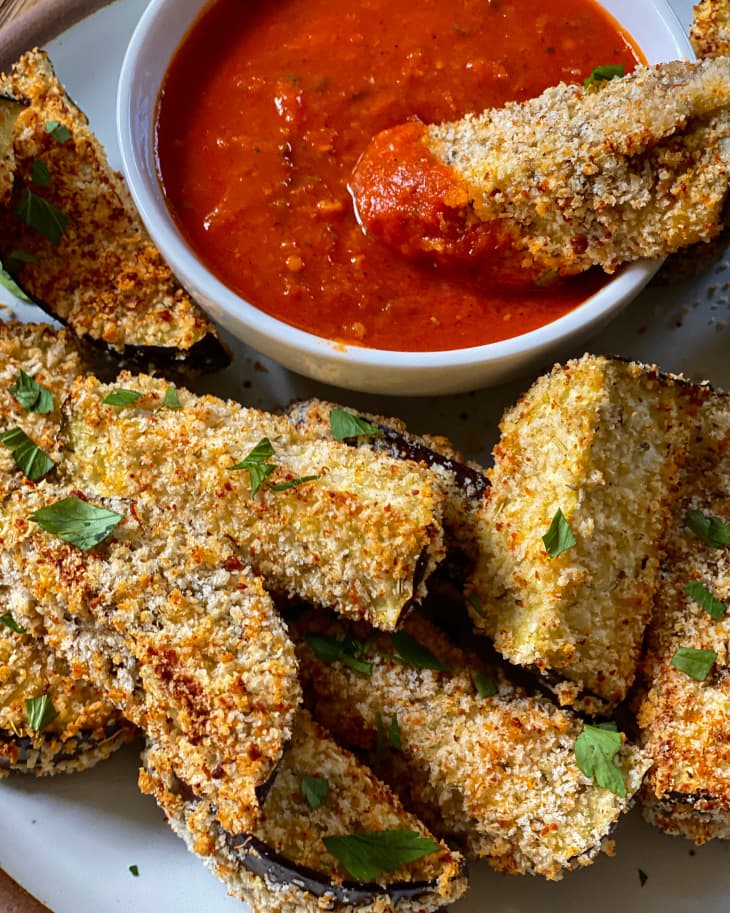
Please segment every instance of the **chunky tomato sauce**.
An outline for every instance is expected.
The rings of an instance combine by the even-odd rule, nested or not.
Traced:
[[[582,81],[597,64],[621,63],[630,71],[641,57],[618,27],[589,0],[316,0],[215,0],[188,34],[168,71],[159,102],[157,136],[159,169],[168,204],[183,233],[204,263],[226,284],[261,309],[297,327],[334,340],[379,348],[424,351],[472,346],[511,337],[540,326],[569,311],[601,286],[605,276],[593,273],[551,288],[502,288],[464,269],[452,270],[409,261],[363,232],[355,217],[347,183],[359,156],[375,133],[412,118],[436,122],[534,95],[558,81]]]

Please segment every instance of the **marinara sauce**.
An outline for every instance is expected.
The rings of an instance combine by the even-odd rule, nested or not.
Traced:
[[[596,271],[549,288],[498,286],[465,269],[451,270],[407,260],[363,232],[355,217],[347,185],[357,159],[375,133],[414,117],[426,122],[459,118],[466,113],[533,96],[559,81],[582,81],[596,65],[620,63],[629,71],[642,58],[615,22],[590,0],[352,0],[217,0],[204,11],[178,50],[164,82],[158,106],[157,151],[161,179],[171,212],[199,258],[226,284],[257,307],[297,327],[333,340],[378,348],[418,351],[467,347],[516,336],[563,315],[599,288],[606,278]]]

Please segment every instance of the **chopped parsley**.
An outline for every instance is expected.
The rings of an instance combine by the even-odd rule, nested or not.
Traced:
[[[450,671],[448,666],[439,660],[432,652],[406,631],[396,631],[391,634],[391,641],[396,651],[395,659],[402,663],[416,668],[429,669],[439,671]]]
[[[704,681],[707,677],[717,658],[717,653],[711,650],[707,650],[684,647],[680,647],[675,653],[670,661],[672,666],[698,681]]]
[[[36,256],[27,250],[20,248],[12,250],[6,259],[8,266],[12,269],[23,263],[35,263],[39,261]]]
[[[269,439],[264,436],[242,461],[228,468],[233,471],[246,470],[249,476],[251,491],[251,498],[255,496],[263,484],[272,491],[284,491],[318,479],[318,475],[310,475],[297,478],[278,483],[270,483],[266,481],[269,475],[278,467],[269,461],[274,455],[274,450]]]
[[[31,180],[35,185],[42,187],[46,187],[50,185],[51,181],[50,173],[46,162],[42,160],[35,160],[32,165]]]
[[[498,693],[498,687],[495,681],[484,672],[477,670],[471,670],[470,675],[473,683],[480,698],[485,698],[493,696]]]
[[[730,524],[714,516],[707,516],[699,510],[693,509],[687,511],[683,524],[708,545],[712,547],[730,546]]]
[[[68,217],[52,204],[29,189],[26,189],[21,197],[15,212],[16,217],[25,224],[36,231],[53,244],[59,244],[68,222]]]
[[[643,888],[645,884],[648,879],[648,875],[641,869],[638,869],[638,875],[641,887]]]
[[[382,759],[384,746],[385,736],[382,714],[379,709],[375,713],[376,743],[376,757],[378,760]],[[391,718],[390,724],[388,730],[388,739],[392,747],[400,751],[402,746],[401,739],[401,734],[397,716],[394,714]]]
[[[627,791],[622,772],[615,762],[615,757],[622,745],[622,739],[614,724],[595,725],[585,724],[583,730],[575,741],[574,750],[576,761],[581,771],[588,777],[592,778],[597,785],[621,797],[626,797]]]
[[[572,548],[576,545],[576,540],[560,508],[559,507],[552,520],[547,532],[542,538],[546,550],[550,558],[554,558],[566,551]]]
[[[0,262],[0,284],[8,291],[16,297],[25,302],[31,303],[31,299],[26,294],[20,287],[14,279]]]
[[[25,707],[29,726],[34,732],[39,732],[46,728],[58,715],[58,712],[54,706],[51,697],[46,693],[25,700]]]
[[[0,442],[10,450],[16,465],[30,481],[37,482],[55,467],[54,461],[19,427],[15,427],[0,433]]]
[[[472,608],[480,617],[484,617],[484,610],[480,601],[476,593],[473,592],[468,595],[467,600],[468,603]]]
[[[26,633],[26,628],[17,623],[10,612],[5,612],[0,618],[0,624],[2,624],[14,632],[20,634]]]
[[[388,734],[389,740],[393,748],[397,750],[401,750],[402,746],[400,727],[398,721],[397,716],[395,713],[391,719]]]
[[[55,502],[34,512],[29,518],[46,531],[57,536],[64,541],[86,551],[92,548],[107,537],[123,518],[122,514],[92,504],[76,496],[71,496]]]
[[[623,64],[608,64],[606,65],[600,65],[594,68],[589,76],[584,81],[584,87],[589,88],[590,86],[616,78],[622,78],[625,74],[625,68]]]
[[[53,136],[56,141],[62,144],[72,137],[69,128],[55,120],[49,120],[45,122],[45,132]]]
[[[137,865],[133,864],[128,867],[130,872],[132,876],[137,877],[139,876],[139,869]]]
[[[317,777],[303,776],[300,783],[300,789],[302,794],[312,809],[318,809],[329,795],[329,781],[325,778]]]
[[[177,389],[173,384],[167,387],[163,400],[163,405],[170,409],[179,409],[181,406]]]
[[[349,637],[340,640],[324,635],[310,633],[305,636],[305,640],[318,660],[328,663],[339,661],[353,670],[366,675],[372,675],[373,663],[365,659],[369,651],[368,645]]]
[[[47,414],[53,411],[55,407],[53,396],[50,391],[20,369],[17,379],[7,390],[25,411],[41,414]]]
[[[375,881],[385,872],[391,872],[410,862],[415,861],[431,853],[439,850],[439,844],[430,838],[420,836],[415,830],[385,830],[324,837],[323,841],[328,852],[339,861],[351,876],[360,882],[367,883]]]
[[[116,388],[103,399],[102,403],[107,405],[121,407],[130,405],[142,397],[142,393],[133,390],[122,388]]]
[[[334,439],[341,442],[349,438],[382,435],[382,431],[367,421],[348,411],[339,408],[331,410],[329,418],[331,432]]]
[[[727,605],[713,595],[707,587],[699,581],[694,580],[686,585],[685,591],[690,598],[713,618],[713,620],[717,620],[723,616],[727,610]]]

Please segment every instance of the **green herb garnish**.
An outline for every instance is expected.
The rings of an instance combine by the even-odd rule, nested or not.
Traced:
[[[68,222],[68,217],[52,204],[29,189],[26,188],[15,211],[15,215],[25,224],[35,230],[53,244],[59,244]]]
[[[717,653],[711,650],[707,650],[684,647],[680,647],[675,653],[670,661],[671,665],[698,681],[704,681],[709,673],[717,658]]]
[[[269,490],[277,492],[286,490],[297,487],[308,482],[319,479],[319,475],[309,475],[277,483],[266,483]]]
[[[316,480],[320,477],[316,475],[305,476],[279,483],[269,483],[265,481],[276,468],[276,464],[268,462],[274,455],[274,450],[269,439],[264,437],[257,444],[242,461],[228,468],[233,471],[242,470],[248,471],[251,489],[251,497],[254,497],[262,485],[266,482],[266,487],[273,491],[282,491],[296,487],[307,482]]]
[[[36,482],[45,476],[56,464],[19,426],[0,433],[0,442],[10,450],[16,465],[30,481]]]
[[[342,409],[332,409],[329,417],[331,433],[334,439],[341,442],[346,439],[364,436],[377,436],[382,435],[382,430],[354,414]]]
[[[63,144],[72,137],[69,128],[55,120],[48,120],[45,124],[45,129],[46,133],[52,135],[56,141]]]
[[[472,608],[480,617],[484,617],[484,610],[480,601],[476,593],[473,592],[468,595],[467,600],[468,603]]]
[[[170,409],[177,409],[181,408],[178,392],[174,384],[167,387],[163,400],[163,405]]]
[[[439,850],[439,844],[429,838],[420,836],[415,830],[387,830],[345,835],[324,837],[323,841],[328,852],[338,860],[352,877],[360,882],[369,883],[379,878],[383,872],[392,872],[407,863],[414,861]]]
[[[470,672],[470,676],[480,698],[485,698],[493,696],[498,693],[498,686],[494,680],[483,672],[478,670],[474,670]]]
[[[329,793],[329,784],[326,778],[303,776],[300,783],[300,789],[302,794],[312,809],[318,809],[327,798]]]
[[[121,407],[130,405],[142,397],[142,393],[124,388],[116,388],[103,399],[101,403],[112,406]]]
[[[638,875],[641,887],[643,887],[648,879],[648,875],[642,870],[638,868]]]
[[[622,744],[621,734],[615,730],[615,724],[592,725],[584,724],[583,730],[575,742],[574,749],[576,761],[581,771],[588,777],[592,778],[598,786],[606,789],[623,798],[628,794],[622,773],[614,760]]]
[[[695,603],[703,609],[716,621],[725,614],[727,610],[727,605],[714,596],[706,586],[699,581],[692,581],[685,586],[685,591]]]
[[[441,662],[432,652],[406,631],[396,631],[391,634],[391,641],[396,651],[396,659],[404,664],[418,668],[429,669],[440,671],[450,671],[448,666]]]
[[[29,699],[25,699],[25,707],[29,726],[34,732],[39,732],[46,728],[58,715],[58,712],[54,706],[49,695],[46,693]]]
[[[372,674],[373,664],[363,658],[368,655],[368,645],[349,637],[340,640],[324,635],[311,633],[305,636],[305,640],[318,660],[328,663],[339,661],[350,668],[368,676]]]
[[[51,413],[55,407],[53,396],[50,391],[20,369],[16,380],[7,390],[25,411],[41,414]]]
[[[35,160],[32,165],[31,182],[41,187],[46,187],[50,185],[51,179],[50,173],[46,162],[42,160]]]
[[[132,876],[137,877],[139,876],[139,870],[137,864],[133,864],[129,866],[129,872],[130,872]]]
[[[699,510],[692,509],[687,511],[683,524],[708,545],[712,547],[730,546],[730,524],[714,516],[706,516]]]
[[[576,545],[576,540],[560,508],[559,508],[553,518],[547,532],[542,538],[546,550],[550,558],[554,558],[558,556]]]
[[[14,279],[0,262],[0,284],[13,295],[23,301],[28,303],[32,303],[31,300],[28,296],[20,287]]]
[[[107,537],[123,518],[122,514],[92,504],[76,496],[71,496],[53,503],[33,513],[29,518],[46,531],[85,551],[89,550]]]
[[[402,745],[401,740],[401,734],[397,716],[394,714],[391,719],[388,734],[391,745],[397,750],[401,750]]]
[[[12,269],[15,265],[26,263],[34,263],[38,262],[38,258],[30,252],[22,248],[18,248],[12,250],[5,260]]]
[[[606,65],[600,65],[594,68],[589,76],[584,81],[584,87],[587,88],[598,83],[608,81],[615,78],[619,78],[625,76],[625,68],[623,64],[610,64]]]
[[[0,623],[7,627],[14,632],[20,634],[26,633],[26,628],[17,623],[10,612],[7,612],[0,617]]]

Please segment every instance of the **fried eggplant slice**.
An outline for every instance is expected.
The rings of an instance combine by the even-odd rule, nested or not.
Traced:
[[[73,670],[86,675],[118,708],[166,750],[178,775],[205,799],[214,790],[219,823],[234,832],[252,828],[260,809],[256,789],[268,780],[281,756],[300,697],[294,650],[283,624],[261,584],[219,540],[201,538],[170,524],[164,512],[147,503],[116,500],[82,502],[95,509],[72,526],[58,518],[55,532],[35,512],[62,503],[75,492],[45,483],[7,493],[0,517],[0,594],[13,618],[30,628],[40,615],[50,645],[65,658]],[[75,533],[91,534],[99,520],[99,507],[112,512],[113,530],[96,546],[61,539]]]
[[[730,839],[730,671],[729,666],[730,618],[726,610],[730,597],[730,397],[714,393],[703,408],[698,432],[682,477],[682,496],[671,523],[661,580],[641,674],[643,694],[637,715],[643,742],[653,762],[642,793],[645,818],[667,833],[684,836],[700,844],[714,838]],[[688,656],[700,661],[700,669],[681,664],[688,651],[702,651]]]
[[[0,258],[26,294],[77,334],[128,358],[165,367],[184,366],[212,370],[227,364],[228,356],[215,328],[181,287],[146,233],[121,176],[110,168],[103,147],[89,129],[87,119],[65,93],[45,53],[35,50],[24,55],[7,74],[0,77],[0,91],[29,102],[17,118],[14,134],[15,186],[11,203],[0,215]],[[25,253],[23,260],[8,260],[8,255],[21,248]]]
[[[164,752],[149,743],[140,775],[141,790],[154,796],[166,815],[171,826],[193,852],[202,857],[207,867],[227,886],[229,893],[248,903],[256,913],[295,913],[329,911],[416,913],[435,910],[459,898],[467,888],[464,862],[459,854],[434,841],[422,823],[403,809],[395,795],[350,753],[342,749],[302,710],[295,720],[293,735],[263,806],[261,821],[251,834],[237,834],[224,830],[215,819],[215,805],[197,798],[192,790],[175,775]],[[389,873],[382,872],[372,883],[357,883],[327,850],[322,838],[371,831],[410,831],[432,841],[433,851]],[[317,808],[305,798],[306,782],[314,780],[320,789]]]
[[[444,497],[430,473],[417,465],[383,455],[301,435],[285,416],[276,416],[208,396],[198,397],[182,389],[176,391],[181,408],[165,407],[168,383],[150,377],[122,375],[118,385],[140,395],[122,408],[104,402],[117,388],[88,378],[78,382],[66,402],[62,444],[69,481],[102,495],[154,500],[166,513],[167,521],[231,544],[239,558],[263,578],[268,589],[285,596],[324,605],[387,629],[395,628],[403,611],[426,591],[424,581],[443,556],[442,514]]]
[[[377,135],[361,158],[350,182],[357,210],[367,230],[407,256],[451,263],[464,261],[497,279],[544,282],[599,266],[610,273],[629,260],[659,257],[698,241],[708,241],[721,231],[730,169],[730,57],[694,63],[679,61],[639,68],[627,76],[589,87],[561,84],[524,103],[513,103],[453,122],[427,126],[412,122]]]
[[[510,684],[498,670],[486,667],[479,658],[449,644],[443,635],[415,611],[407,617],[402,631],[391,636],[315,613],[305,614],[293,623],[306,694],[311,693],[311,713],[344,744],[372,751],[376,758],[390,752],[392,783],[405,802],[439,835],[458,839],[469,856],[487,859],[495,869],[515,874],[538,874],[558,880],[565,871],[592,862],[621,813],[629,807],[648,764],[639,750],[624,743],[617,760],[627,794],[622,797],[600,787],[579,770],[573,747],[584,726],[577,717]]]
[[[503,417],[492,469],[488,473],[491,483],[481,511],[479,562],[470,583],[469,611],[476,626],[493,639],[498,651],[512,663],[534,668],[551,681],[562,703],[572,704],[590,694],[611,705],[622,701],[634,679],[645,629],[650,617],[659,566],[661,542],[677,491],[679,469],[704,390],[643,365],[588,355],[554,369],[535,383]]]
[[[11,195],[13,185],[15,169],[15,160],[13,144],[13,137],[16,121],[24,106],[22,102],[6,94],[0,94],[0,206],[6,205]]]
[[[694,50],[698,58],[726,56],[730,53],[730,2],[726,0],[702,0],[693,7],[693,21],[691,25],[689,37]]]

